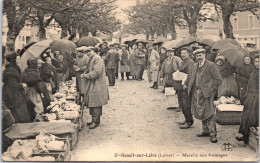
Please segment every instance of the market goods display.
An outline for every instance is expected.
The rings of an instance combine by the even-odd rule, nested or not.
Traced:
[[[56,136],[55,136],[51,134],[43,132],[45,131],[40,131],[42,132],[38,135],[37,135],[35,139],[24,139],[26,140],[18,139],[13,142],[13,143],[7,150],[3,155],[2,159],[5,161],[56,161],[55,157],[51,156],[37,156],[35,155],[39,155],[43,153],[60,152],[65,152],[67,147],[66,144],[67,142],[62,139],[62,140]]]
[[[214,104],[216,108],[216,122],[222,125],[236,125],[240,124],[241,119],[244,106],[242,105],[241,104],[239,99],[232,97],[234,96],[228,97],[222,96],[216,101],[214,101]]]

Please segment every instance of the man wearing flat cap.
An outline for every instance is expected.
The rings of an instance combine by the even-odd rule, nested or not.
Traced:
[[[107,53],[107,54],[104,59],[105,65],[106,63],[107,74],[109,82],[109,86],[114,86],[115,84],[115,78],[117,67],[119,60],[119,54],[116,50],[114,46],[114,44],[110,44],[109,46],[110,50]]]
[[[181,108],[185,118],[185,121],[180,123],[179,124],[181,129],[187,129],[191,127],[194,121],[193,120],[192,114],[191,111],[191,99],[188,93],[187,89],[180,88],[180,89],[177,94],[178,96],[179,107]],[[192,68],[193,63],[194,65],[194,61],[190,58],[191,48],[189,47],[184,47],[180,49],[182,61],[182,63],[179,69],[179,71],[184,73],[187,74],[191,74]]]
[[[172,74],[178,70],[179,70],[180,67],[182,62],[180,58],[176,56],[174,56],[174,49],[167,48],[166,51],[168,57],[165,59],[162,65],[160,73],[160,80],[165,82],[165,87],[173,87],[173,83],[174,83],[173,79],[173,75]]]
[[[81,102],[81,97],[83,97],[85,93],[85,87],[84,82],[82,77],[81,79],[81,74],[83,74],[86,68],[87,64],[89,58],[87,57],[86,52],[87,47],[85,46],[81,46],[83,47],[78,47],[76,50],[76,61],[74,65],[73,64],[73,68],[76,74],[76,83],[77,89],[80,94],[80,100]]]
[[[217,140],[217,134],[215,118],[215,110],[213,102],[215,93],[218,89],[219,85],[223,82],[219,71],[214,63],[206,59],[206,53],[205,49],[198,49],[193,52],[198,62],[193,65],[191,74],[188,75],[188,79],[184,85],[184,88],[188,88],[188,93],[192,96],[191,107],[192,113],[197,119],[202,120],[202,127],[203,131],[199,134],[197,134],[197,137],[211,137],[211,142],[216,144]]]
[[[102,114],[102,106],[107,104],[109,95],[108,94],[108,90],[105,77],[105,66],[103,61],[100,56],[97,55],[94,51],[94,47],[88,47],[85,49],[86,53],[89,58],[84,72],[81,76],[82,78],[86,80],[85,85],[86,91],[84,95],[83,105],[89,108],[90,115],[92,116],[92,122],[89,128],[92,129],[96,128],[100,123],[100,118]]]

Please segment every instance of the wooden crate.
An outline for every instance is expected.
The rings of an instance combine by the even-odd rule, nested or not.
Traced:
[[[74,130],[76,131],[73,133],[69,133],[65,134],[55,135],[61,138],[67,138],[68,137],[70,141],[70,148],[73,149],[74,149],[78,141],[78,130]]]
[[[258,153],[259,151],[259,135],[258,135],[254,132],[253,131],[252,127],[250,128],[249,137],[249,143],[248,144],[250,148],[254,150],[254,151]]]
[[[48,153],[44,153],[34,154],[31,156],[42,156],[40,157],[49,156],[53,156],[55,159],[55,161],[70,161],[71,157],[71,147],[70,142],[68,137],[64,138],[60,138],[57,140],[61,140],[64,141],[65,147],[64,145],[64,150],[56,151],[51,151],[51,149]]]
[[[167,88],[166,86],[165,91],[165,93],[167,105],[167,108],[174,107],[179,107],[177,94],[175,93],[176,94],[172,93],[175,91],[173,87],[169,87]]]
[[[239,125],[240,123],[243,111],[239,110],[240,109],[232,111],[226,110],[221,110],[216,106],[215,105],[216,109],[216,114],[215,118],[216,122],[222,125]],[[240,105],[239,107],[241,107]]]

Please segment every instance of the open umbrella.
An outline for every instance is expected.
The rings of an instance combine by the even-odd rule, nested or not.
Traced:
[[[165,47],[167,49],[171,49],[176,48],[176,47],[179,42],[179,40],[172,40],[170,41],[165,41],[161,46],[161,47]]]
[[[32,42],[24,46],[22,50],[20,51],[19,55],[22,56],[25,51],[34,44],[37,42]]]
[[[147,46],[145,45],[148,44],[148,41],[147,41],[143,39],[138,39],[134,42],[143,44],[143,46]]]
[[[147,44],[149,42],[147,40],[143,39],[138,39],[134,42],[138,43],[142,43]]]
[[[212,49],[216,49],[220,50],[221,48],[225,47],[226,44],[231,44],[236,46],[240,46],[238,42],[234,39],[226,38],[227,39],[223,39],[216,42],[212,45]]]
[[[93,47],[97,45],[99,42],[100,44],[100,41],[94,37],[92,36],[86,36],[82,37],[81,39],[79,39],[78,43],[78,47],[83,46],[93,46]]]
[[[209,39],[201,39],[197,41],[199,45],[206,45],[212,47],[212,46],[215,42]]]
[[[185,38],[180,41],[176,46],[178,46],[175,48],[180,48],[184,46],[188,46],[199,41],[199,39],[194,37],[188,37],[190,38]]]
[[[235,45],[229,44],[229,46],[227,46],[227,47],[220,50],[219,49],[219,53],[225,57],[230,63],[233,66],[238,67],[242,65],[244,61],[243,60],[245,55],[244,53],[241,49],[241,48]]]
[[[21,70],[24,71],[27,66],[27,60],[31,59],[32,58],[39,58],[41,54],[42,54],[49,49],[49,45],[54,41],[51,40],[45,40],[38,42],[29,47],[23,54],[21,57]]]
[[[153,42],[154,45],[158,45],[161,46],[163,42],[168,41],[170,41],[165,38],[157,38],[159,39],[155,39]]]
[[[51,50],[53,51],[68,52],[75,52],[77,46],[76,45],[73,41],[63,39],[59,39],[54,41],[53,41],[50,46]]]

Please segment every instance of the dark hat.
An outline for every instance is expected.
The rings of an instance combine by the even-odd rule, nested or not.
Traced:
[[[192,52],[192,48],[188,46],[180,48],[180,51],[185,50],[189,50],[187,51]]]
[[[193,54],[195,55],[199,53],[204,53],[205,55],[206,50],[204,49],[198,49],[194,51]]]
[[[175,51],[175,49],[171,48],[165,48],[167,52],[168,51]]]

